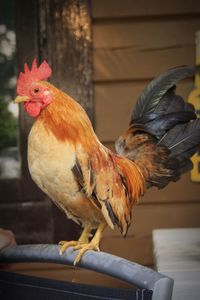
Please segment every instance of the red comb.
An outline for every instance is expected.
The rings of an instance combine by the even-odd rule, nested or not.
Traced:
[[[26,63],[24,66],[24,73],[20,72],[17,82],[17,94],[20,95],[27,95],[27,90],[30,84],[35,81],[40,81],[45,80],[51,76],[52,72],[52,70],[46,61],[44,60],[40,66],[38,68],[36,59],[33,60],[31,71]]]

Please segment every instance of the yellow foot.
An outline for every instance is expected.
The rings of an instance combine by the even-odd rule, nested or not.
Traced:
[[[60,255],[61,255],[65,252],[67,248],[74,246],[74,250],[79,250],[79,252],[76,257],[73,264],[75,265],[79,262],[86,251],[91,250],[100,251],[99,246],[100,241],[102,237],[103,232],[106,226],[107,225],[103,223],[101,224],[100,224],[94,236],[90,242],[89,243],[90,232],[90,228],[86,227],[83,231],[78,241],[62,241],[58,244],[61,246],[60,251]]]
[[[85,227],[78,241],[73,241],[75,240],[69,241],[60,241],[59,244],[61,246],[60,251],[60,255],[64,255],[62,254],[70,247],[77,246],[82,244],[86,244],[89,243],[89,237],[91,236],[90,231],[91,231],[90,228],[86,227]]]
[[[94,243],[91,241],[90,243],[86,244],[81,244],[74,247],[74,250],[80,250],[75,259],[73,265],[74,263],[74,267],[77,263],[79,263],[81,259],[85,252],[88,252],[86,251],[91,250],[100,251],[99,247],[99,243]]]
[[[60,255],[64,255],[62,254],[70,247],[76,246],[79,245],[80,242],[78,241],[60,241],[59,244],[60,247],[61,245],[60,252],[59,250]]]

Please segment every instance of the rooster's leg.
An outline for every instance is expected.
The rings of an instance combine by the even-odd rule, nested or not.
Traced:
[[[89,250],[93,250],[100,251],[99,246],[99,244],[102,238],[103,232],[106,226],[107,225],[103,223],[101,224],[100,224],[94,236],[90,242],[84,243],[79,244],[74,247],[75,250],[80,250],[78,254],[75,259],[74,264],[75,265],[80,261],[84,253]]]
[[[89,227],[85,227],[78,241],[73,240],[71,241],[60,241],[59,244],[61,246],[60,251],[60,255],[61,255],[65,252],[67,248],[74,246],[79,246],[77,245],[85,244],[89,243],[89,238],[91,235],[91,229]]]

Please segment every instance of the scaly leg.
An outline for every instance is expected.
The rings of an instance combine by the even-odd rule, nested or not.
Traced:
[[[100,241],[101,241],[104,230],[107,224],[103,223],[101,224],[100,224],[94,236],[91,241],[83,244],[79,244],[74,247],[75,250],[80,250],[78,254],[75,259],[74,263],[72,264],[76,265],[81,259],[84,253],[89,250],[93,250],[100,251],[99,246]]]
[[[82,244],[86,244],[89,243],[89,238],[91,235],[91,229],[89,227],[85,227],[78,241],[73,241],[75,240],[69,241],[60,241],[59,244],[61,246],[60,251],[60,255],[62,255],[66,250],[68,248],[72,246],[77,246]]]

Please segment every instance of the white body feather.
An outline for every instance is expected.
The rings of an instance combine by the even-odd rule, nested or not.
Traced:
[[[46,130],[42,122],[36,121],[31,129],[28,140],[28,163],[30,172],[33,180],[53,201],[57,206],[64,210],[67,216],[83,226],[90,226],[91,228],[95,228],[102,222],[103,218],[102,214],[80,190],[72,172],[72,169],[75,163],[76,153],[73,144],[66,142],[59,142],[53,134]]]

